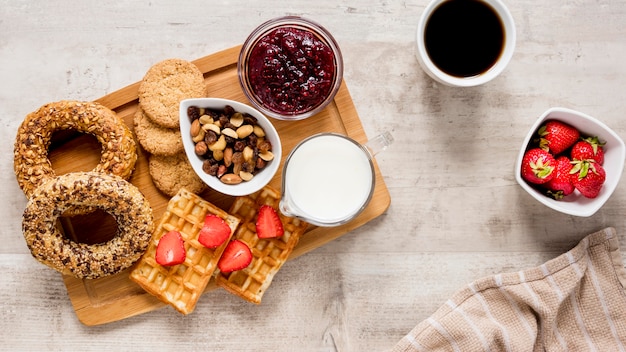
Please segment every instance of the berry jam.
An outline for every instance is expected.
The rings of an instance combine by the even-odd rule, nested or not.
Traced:
[[[265,107],[280,114],[294,115],[309,111],[322,103],[332,90],[336,67],[335,57],[331,48],[312,33],[306,30],[290,27],[275,29],[259,39],[250,54],[248,64],[248,76],[252,90]]]

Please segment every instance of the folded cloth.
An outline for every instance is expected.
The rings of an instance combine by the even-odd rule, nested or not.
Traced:
[[[588,235],[573,249],[537,267],[513,273],[500,274],[477,280],[455,294],[429,318],[420,323],[394,346],[393,351],[547,351],[626,351],[626,272],[619,249],[619,242],[614,228],[607,228],[601,231]]]

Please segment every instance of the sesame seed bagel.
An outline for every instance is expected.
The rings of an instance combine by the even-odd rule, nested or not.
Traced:
[[[102,153],[100,161],[93,171],[109,173],[128,179],[133,171],[137,158],[136,144],[131,131],[117,114],[108,108],[96,102],[86,102],[66,100],[45,104],[37,110],[27,115],[18,130],[14,148],[14,170],[19,185],[27,197],[31,197],[36,188],[44,182],[56,176],[47,154],[51,143],[52,136],[55,131],[71,129],[80,132],[94,135],[102,147]]]
[[[95,172],[74,172],[55,177],[38,187],[33,193],[23,214],[22,230],[29,249],[36,259],[62,273],[80,278],[92,279],[111,275],[130,267],[146,250],[154,228],[152,210],[148,202],[136,186],[118,176]],[[90,245],[72,241],[65,237],[57,225],[57,220],[65,210],[72,207],[96,207],[113,216],[118,224],[117,235],[107,242]]]

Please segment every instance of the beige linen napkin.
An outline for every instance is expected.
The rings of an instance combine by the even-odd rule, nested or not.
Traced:
[[[429,318],[420,323],[393,348],[393,352],[408,351],[597,351],[626,351],[626,272],[619,249],[619,242],[614,228],[607,228],[601,231],[588,235],[572,250],[535,268],[512,273],[500,274],[477,280],[455,294]]]

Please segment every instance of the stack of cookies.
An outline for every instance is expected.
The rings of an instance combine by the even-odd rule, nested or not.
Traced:
[[[155,185],[159,190],[169,196],[174,196],[182,187],[194,193],[200,193],[205,190],[206,186],[193,170],[184,151],[179,124],[179,102],[185,99],[207,97],[207,89],[202,72],[193,63],[180,59],[167,59],[152,66],[141,81],[138,92],[139,102],[137,110],[134,116],[134,129],[138,142],[144,150],[149,153],[149,171]]]

